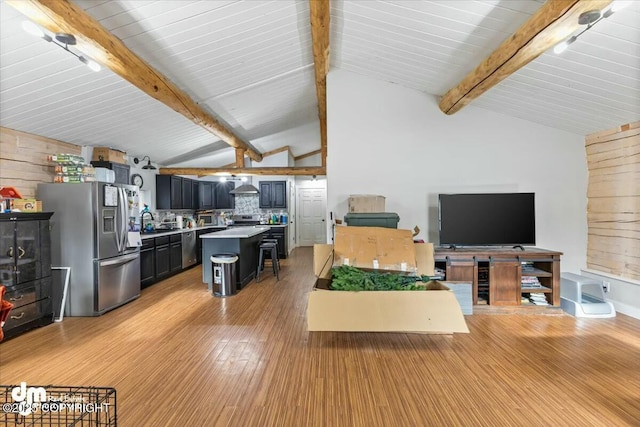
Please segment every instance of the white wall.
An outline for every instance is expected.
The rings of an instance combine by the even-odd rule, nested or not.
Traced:
[[[328,211],[341,220],[347,212],[347,199],[350,194],[379,194],[386,197],[386,210],[400,215],[399,228],[411,229],[417,225],[422,231],[418,237],[437,243],[437,194],[445,192],[479,192],[502,191],[536,192],[537,246],[563,252],[562,271],[578,271],[586,265],[586,196],[587,176],[584,137],[470,106],[451,116],[444,115],[438,108],[436,98],[414,90],[364,77],[346,71],[331,70],[327,80],[328,140],[327,172],[328,180]]]

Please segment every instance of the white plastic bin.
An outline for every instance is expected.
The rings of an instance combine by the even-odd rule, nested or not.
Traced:
[[[561,273],[561,308],[566,312],[577,317],[606,318],[615,317],[616,313],[613,304],[605,300],[604,292],[602,286],[602,282],[598,280],[572,273]]]

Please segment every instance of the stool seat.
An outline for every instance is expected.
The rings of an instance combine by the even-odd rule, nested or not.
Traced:
[[[260,274],[263,268],[263,264],[265,260],[270,259],[272,266],[274,274],[279,281],[279,261],[277,251],[277,242],[271,241],[263,241],[259,246],[259,254],[258,261],[256,278],[256,282],[259,282],[260,278]]]

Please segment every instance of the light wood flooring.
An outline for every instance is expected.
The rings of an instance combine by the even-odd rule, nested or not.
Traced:
[[[610,319],[579,319],[569,316],[475,314],[466,317],[471,333],[450,335],[306,332],[306,298],[313,285],[312,250],[299,247],[282,265],[280,282],[266,272],[260,283],[252,282],[235,296],[224,299],[212,297],[201,282],[200,266],[144,289],[139,299],[98,318],[65,318],[63,322],[38,329],[0,344],[0,384],[70,385],[115,387],[117,391],[118,426],[604,426],[640,426],[640,321],[623,315]]]

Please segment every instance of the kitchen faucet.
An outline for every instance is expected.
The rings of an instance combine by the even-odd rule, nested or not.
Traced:
[[[150,223],[145,226],[144,219],[144,218],[147,213],[150,217],[150,221],[154,221],[154,217],[152,213],[148,210],[148,205],[145,205],[145,207],[141,213],[140,219],[141,227],[147,231],[151,231],[152,227],[151,223]]]

